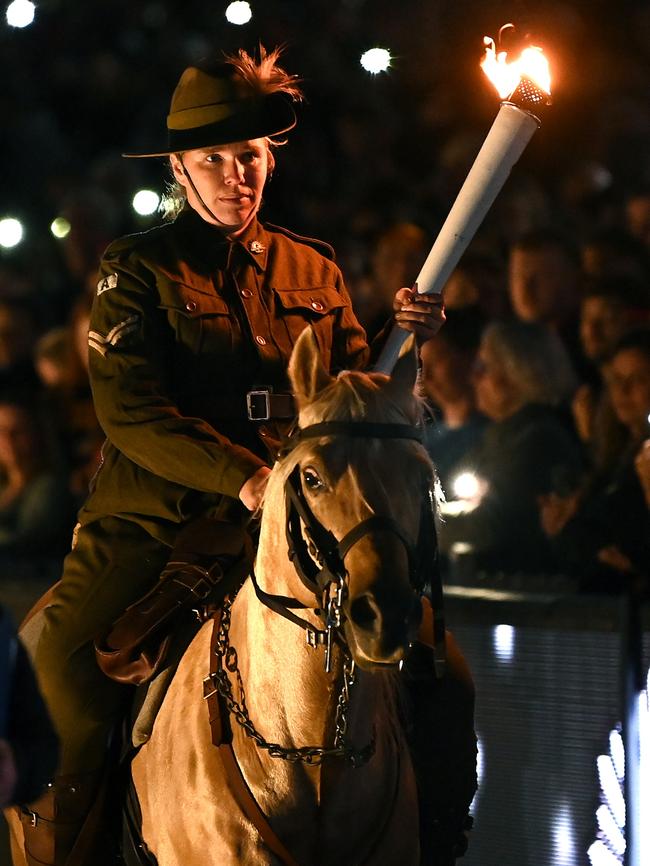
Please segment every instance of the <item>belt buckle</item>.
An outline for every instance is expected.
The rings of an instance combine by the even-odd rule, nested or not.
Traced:
[[[270,392],[267,388],[266,390],[257,390],[251,391],[246,394],[246,400],[248,419],[252,421],[268,421],[271,415],[270,410]]]

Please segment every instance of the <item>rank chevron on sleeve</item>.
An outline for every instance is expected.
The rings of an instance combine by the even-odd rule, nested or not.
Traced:
[[[140,320],[139,314],[134,314],[116,325],[104,336],[96,331],[90,330],[88,334],[88,344],[97,351],[105,358],[110,349],[114,348],[127,336],[137,330]]]

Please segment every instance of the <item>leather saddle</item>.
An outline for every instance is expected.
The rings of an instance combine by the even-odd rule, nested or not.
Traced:
[[[144,596],[129,607],[104,634],[95,639],[95,651],[98,665],[105,674],[120,683],[138,685],[150,682],[163,666],[169,650],[173,632],[181,625],[182,615],[196,611],[195,622],[199,622],[221,606],[226,595],[234,591],[249,573],[253,562],[253,541],[247,529],[227,521],[199,517],[180,531],[172,554],[156,585]]]

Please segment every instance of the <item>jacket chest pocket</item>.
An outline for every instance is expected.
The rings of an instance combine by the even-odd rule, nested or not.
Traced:
[[[166,311],[171,326],[175,331],[177,343],[192,355],[230,355],[233,348],[233,319],[226,301],[218,296],[199,291],[192,287],[181,284],[174,284],[172,296],[162,299],[160,307]]]
[[[291,348],[307,325],[311,326],[315,334],[322,358],[326,368],[330,367],[334,328],[339,318],[338,314],[347,305],[334,286],[320,286],[304,289],[285,289],[273,288],[277,302],[278,314],[286,326]]]

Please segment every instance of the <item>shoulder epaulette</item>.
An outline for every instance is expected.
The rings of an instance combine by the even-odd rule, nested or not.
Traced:
[[[325,257],[332,261],[335,261],[336,255],[333,247],[329,244],[321,240],[299,235],[289,230],[284,227],[269,223],[264,223],[264,228],[271,231],[275,231],[284,235],[294,241],[311,247]]]
[[[132,234],[126,235],[111,242],[104,252],[103,258],[106,259],[114,258],[136,249],[144,247],[156,242],[159,238],[161,232],[165,231],[169,224],[156,226],[146,231]]]

